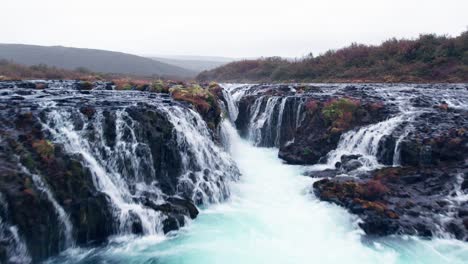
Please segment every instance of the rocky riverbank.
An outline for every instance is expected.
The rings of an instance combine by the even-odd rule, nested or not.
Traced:
[[[353,84],[331,85],[322,84],[310,85],[273,85],[266,84],[230,88],[234,98],[238,98],[239,114],[236,123],[242,135],[260,146],[275,146],[279,148],[279,157],[288,163],[295,164],[313,165],[307,175],[319,179],[312,188],[318,198],[345,207],[351,212],[360,216],[363,221],[360,225],[367,234],[374,235],[405,234],[428,236],[449,236],[464,240],[468,239],[467,191],[468,145],[468,87],[464,85],[432,84],[422,85]]]

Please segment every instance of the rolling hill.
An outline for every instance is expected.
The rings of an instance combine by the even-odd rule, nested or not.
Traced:
[[[0,59],[4,59],[29,66],[34,65],[43,64],[71,70],[82,67],[94,72],[124,74],[128,74],[142,76],[156,76],[171,77],[190,78],[195,76],[197,72],[155,60],[139,56],[119,52],[91,49],[74,48],[59,46],[45,46],[14,44],[0,44]]]
[[[400,39],[392,38],[379,45],[367,45],[354,43],[349,46],[336,50],[330,50],[316,57],[309,56],[296,60],[290,60],[278,57],[263,58],[254,60],[250,59],[232,62],[217,68],[200,73],[196,79],[203,81],[262,82],[412,82],[468,82],[468,30],[456,37],[440,36],[433,34],[420,35],[418,39]]]

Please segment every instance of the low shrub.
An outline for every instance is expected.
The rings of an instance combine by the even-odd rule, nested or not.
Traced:
[[[54,145],[49,141],[47,140],[41,139],[43,140],[39,140],[32,143],[32,146],[33,148],[40,157],[45,161],[49,161],[53,158],[55,149]]]
[[[333,99],[326,102],[322,110],[322,114],[325,120],[330,123],[330,130],[341,131],[347,129],[350,125],[353,120],[354,114],[360,106],[360,101],[348,98],[341,98],[339,99]]]
[[[207,89],[205,89],[198,85],[194,84],[192,86],[185,88],[178,86],[173,87],[170,89],[172,96],[175,100],[181,101],[185,101],[191,103],[199,112],[206,113],[211,109],[209,108],[215,107],[216,101],[215,96]]]

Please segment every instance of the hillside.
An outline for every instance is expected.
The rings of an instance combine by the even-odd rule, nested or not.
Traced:
[[[48,66],[43,64],[28,66],[23,65],[12,62],[4,59],[0,59],[0,81],[9,80],[17,80],[38,79],[42,79],[46,80],[53,79],[96,79],[104,77],[98,74],[87,71],[83,69],[81,70],[70,70],[62,69],[52,66]]]
[[[377,46],[372,46],[360,44],[354,44],[338,50],[331,50],[317,57],[310,56],[294,61],[290,61],[277,57],[266,58],[255,60],[246,60],[233,62],[221,67],[200,73],[196,79],[206,81],[265,82],[285,81],[314,82],[468,82],[468,30],[457,37],[437,36],[432,34],[422,35],[417,39],[413,40],[402,39],[398,40],[394,38],[386,41]]]
[[[91,49],[71,48],[59,46],[48,47],[44,46],[13,44],[0,44],[0,59],[4,59],[29,66],[43,64],[60,68],[72,70],[79,68],[85,68],[94,72],[123,74],[127,74],[143,76],[152,76],[189,77],[193,77],[197,74],[192,71],[179,67],[147,58],[129,54],[118,52]]]

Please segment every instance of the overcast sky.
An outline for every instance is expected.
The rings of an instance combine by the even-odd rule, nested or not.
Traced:
[[[0,43],[17,43],[47,45],[59,45],[75,47],[105,49],[140,54],[225,56],[230,57],[251,57],[275,55],[293,57],[299,57],[311,52],[318,54],[327,50],[342,47],[352,42],[376,44],[393,36],[411,38],[423,33],[447,34],[455,36],[468,28],[468,0],[319,0],[286,0],[282,1],[266,0],[236,0],[232,1],[214,0],[76,0],[0,0]]]

